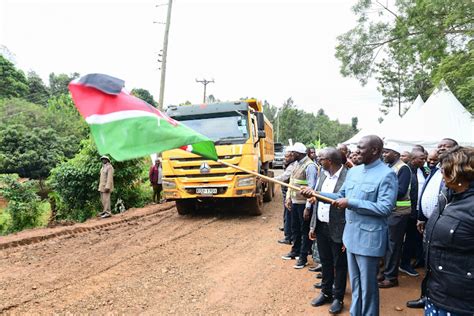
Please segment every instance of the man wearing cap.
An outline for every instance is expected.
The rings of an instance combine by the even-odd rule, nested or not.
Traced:
[[[150,168],[149,173],[149,178],[151,185],[153,189],[153,195],[152,197],[153,203],[160,203],[160,200],[162,188],[162,174],[161,159],[156,157],[155,164]]]
[[[388,248],[384,260],[384,270],[383,275],[380,275],[378,287],[382,288],[388,288],[398,286],[398,271],[402,252],[401,251],[407,223],[411,212],[410,188],[411,186],[411,170],[409,166],[403,162],[400,158],[402,150],[396,143],[386,143],[383,150],[383,158],[385,162],[397,175],[398,181],[398,188],[396,205],[388,219],[388,227],[389,237]]]
[[[286,205],[290,211],[292,224],[292,237],[293,243],[291,252],[281,257],[285,260],[295,259],[299,257],[294,267],[296,269],[303,269],[307,264],[307,257],[311,247],[311,242],[308,237],[309,231],[309,224],[311,216],[311,205],[303,195],[299,191],[289,188],[286,198]],[[317,177],[317,171],[315,163],[306,155],[306,146],[299,142],[294,144],[292,149],[294,157],[297,162],[290,177],[290,184],[294,186],[301,187],[305,186],[314,189]]]
[[[281,192],[282,190],[284,212],[283,213],[283,220],[284,226],[283,224],[284,238],[277,241],[280,243],[291,245],[292,241],[291,220],[291,214],[285,203],[288,189],[286,186],[281,186]],[[292,171],[293,171],[297,163],[294,158],[292,147],[293,146],[289,146],[285,148],[284,171],[281,175],[274,177],[274,179],[287,183],[289,183]]]
[[[98,190],[100,194],[103,210],[99,215],[100,217],[105,218],[111,216],[111,204],[110,199],[114,186],[113,179],[114,169],[110,162],[110,158],[107,156],[103,156],[100,158],[103,164],[100,171],[100,177]]]

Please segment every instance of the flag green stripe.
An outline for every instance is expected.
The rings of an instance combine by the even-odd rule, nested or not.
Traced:
[[[95,140],[100,154],[109,154],[115,159],[120,161],[130,159],[146,156],[153,152],[157,153],[187,145],[193,144],[193,152],[212,160],[217,160],[217,156],[213,142],[208,138],[181,124],[174,126],[167,121],[156,117],[147,117],[145,116],[126,119],[100,124],[90,124],[91,131]]]

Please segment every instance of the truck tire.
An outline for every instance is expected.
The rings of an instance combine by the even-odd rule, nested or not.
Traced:
[[[254,216],[258,216],[262,214],[263,210],[264,197],[263,195],[262,188],[262,184],[260,183],[257,187],[257,189],[256,196],[252,198],[247,199],[246,207],[249,215]]]
[[[271,182],[270,181],[267,185],[267,187],[263,197],[263,201],[265,202],[269,202],[272,201],[273,196],[274,184]]]
[[[178,214],[181,215],[186,215],[192,213],[196,210],[196,203],[194,199],[186,199],[182,200],[177,200],[175,201]]]

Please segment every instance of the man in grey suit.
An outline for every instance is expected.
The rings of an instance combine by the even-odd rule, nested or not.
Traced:
[[[319,193],[324,196],[335,200],[332,205],[341,209],[346,209],[346,222],[343,235],[343,242],[346,248],[352,292],[352,299],[350,311],[351,316],[379,316],[379,293],[377,277],[379,259],[385,255],[388,244],[388,233],[387,220],[395,206],[398,189],[398,182],[396,174],[380,160],[384,143],[380,138],[374,135],[362,137],[357,146],[360,154],[361,165],[352,168],[348,171],[345,182],[338,193]],[[309,197],[313,190],[302,189],[302,194]]]
[[[312,240],[316,239],[321,261],[322,269],[322,273],[321,292],[319,296],[312,300],[311,305],[316,307],[330,302],[329,313],[336,314],[342,312],[344,296],[346,288],[347,270],[347,258],[342,241],[342,237],[345,224],[345,209],[340,209],[325,203],[315,203],[310,225],[310,231],[309,236]],[[318,159],[323,169],[316,188],[317,191],[331,193],[339,191],[345,180],[347,172],[347,168],[342,165],[342,158],[339,150],[335,148],[326,148],[319,153]]]

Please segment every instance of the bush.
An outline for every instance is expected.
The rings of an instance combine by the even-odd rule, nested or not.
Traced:
[[[96,215],[97,211],[101,209],[100,196],[98,192],[99,173],[101,166],[100,156],[95,145],[91,139],[81,142],[82,149],[74,158],[62,163],[52,170],[48,183],[56,193],[53,197],[55,206],[57,219],[66,219],[78,221],[83,221]],[[145,165],[143,158],[123,162],[111,161],[114,168],[114,190],[112,194],[111,201],[113,207],[119,197],[123,202],[126,208],[143,206],[146,202],[141,184],[141,180],[140,176]]]
[[[10,219],[8,219],[7,215],[3,215],[2,224],[0,229],[6,232],[10,232],[19,231],[23,229],[35,227],[41,224],[42,211],[40,205],[40,198],[35,194],[37,185],[32,181],[19,182],[18,179],[19,179],[18,175],[0,175],[0,192],[8,201],[8,205],[5,211],[9,214]]]

